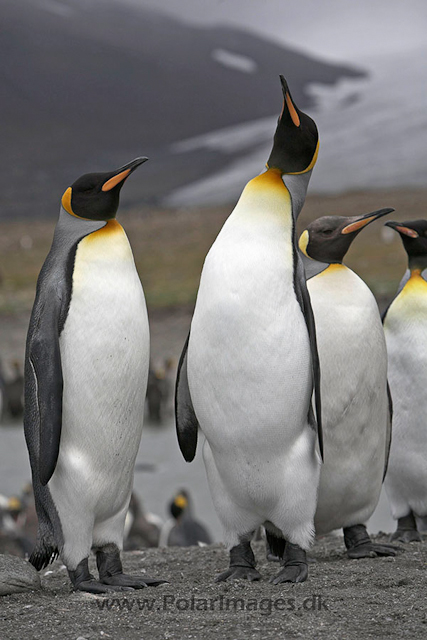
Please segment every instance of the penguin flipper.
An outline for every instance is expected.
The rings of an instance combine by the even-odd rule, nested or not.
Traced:
[[[296,269],[294,281],[295,291],[303,313],[307,327],[309,337],[312,360],[315,415],[311,403],[309,408],[308,417],[309,424],[313,426],[317,431],[320,454],[323,462],[323,438],[321,408],[320,375],[320,366],[317,345],[315,321],[310,298],[307,287],[302,262],[301,260],[296,260]]]
[[[386,435],[386,444],[385,459],[383,477],[383,483],[387,472],[390,452],[392,435],[393,404],[390,388],[388,381],[387,382],[387,388],[388,406],[389,408]]]
[[[189,463],[194,459],[196,451],[199,424],[194,410],[188,385],[187,368],[187,353],[190,334],[188,335],[179,362],[178,367],[175,396],[175,411],[176,427],[179,446],[184,459]]]
[[[39,479],[42,485],[47,485],[55,469],[59,452],[62,423],[62,402],[63,380],[59,342],[59,332],[58,328],[61,309],[61,299],[56,293],[45,300],[29,341],[27,359],[28,357],[30,375],[33,376],[37,395],[35,403],[35,409],[38,415],[39,433],[39,444],[38,467]]]

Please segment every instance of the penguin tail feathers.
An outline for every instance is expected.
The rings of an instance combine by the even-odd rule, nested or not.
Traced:
[[[281,559],[284,555],[286,543],[286,540],[282,537],[277,536],[267,529],[265,530],[266,536],[267,546],[271,554]]]
[[[51,544],[46,544],[43,542],[39,543],[39,541],[31,554],[29,558],[29,562],[34,566],[37,571],[39,571],[45,568],[58,557],[59,553],[58,548]]]

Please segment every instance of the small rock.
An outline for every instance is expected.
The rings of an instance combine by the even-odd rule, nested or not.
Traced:
[[[41,588],[40,577],[35,568],[30,564],[21,558],[14,556],[1,554],[0,557],[0,596],[40,589]]]

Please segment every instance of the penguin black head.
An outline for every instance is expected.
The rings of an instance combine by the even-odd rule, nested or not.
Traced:
[[[393,221],[387,222],[386,225],[398,232],[408,255],[409,268],[414,269],[419,268],[424,270],[427,266],[427,220],[420,219],[413,221],[408,221],[400,223]]]
[[[283,95],[283,105],[274,137],[273,148],[267,163],[267,168],[277,168],[284,174],[298,174],[305,173],[312,169],[317,159],[318,147],[318,132],[315,122],[307,115],[298,109],[292,98],[285,78],[281,75],[280,77]]]
[[[346,217],[342,216],[325,216],[313,221],[301,235],[299,241],[299,246],[302,252],[312,259],[327,263],[341,263],[353,240],[363,228],[375,220],[395,210],[392,208],[386,208],[359,216]]]
[[[188,494],[185,490],[181,490],[175,497],[170,506],[170,511],[172,516],[177,520],[187,508],[189,503],[189,498]]]
[[[114,218],[118,208],[120,191],[125,181],[134,170],[149,158],[140,157],[112,172],[85,174],[76,180],[63,194],[61,202],[64,209],[70,214],[80,218],[100,221]]]

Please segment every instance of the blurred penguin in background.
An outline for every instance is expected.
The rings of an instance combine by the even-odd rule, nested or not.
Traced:
[[[189,492],[182,488],[175,496],[169,507],[172,518],[166,522],[162,529],[160,537],[159,546],[178,546],[183,547],[199,545],[200,546],[211,544],[211,537],[205,526],[196,520],[193,515],[193,509]]]

